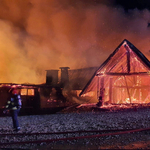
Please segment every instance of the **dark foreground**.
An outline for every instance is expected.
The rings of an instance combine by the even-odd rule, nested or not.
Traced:
[[[95,130],[111,130],[118,129],[122,130],[135,129],[142,129],[150,127],[150,108],[141,108],[139,109],[128,109],[113,111],[108,111],[94,112],[96,111],[90,112],[81,112],[67,113],[69,112],[47,115],[37,115],[23,116],[19,116],[20,126],[21,124],[21,130],[17,133],[40,133],[72,131]],[[44,142],[40,143],[21,144],[0,146],[2,150],[3,149],[29,149],[38,150],[61,149],[77,149],[81,150],[81,149],[85,150],[96,149],[150,149],[150,130],[138,132],[116,135],[110,135],[101,137],[91,138],[76,139],[72,140],[52,142],[48,143]],[[11,142],[32,141],[41,140],[56,139],[73,137],[86,136],[100,134],[105,134],[103,133],[75,133],[73,134],[45,135],[21,136],[14,136],[16,135],[11,136],[5,135],[7,136],[0,136],[0,143]],[[12,130],[12,124],[11,119],[8,115],[7,117],[0,117],[0,134],[5,133],[9,134],[10,133],[14,133]]]

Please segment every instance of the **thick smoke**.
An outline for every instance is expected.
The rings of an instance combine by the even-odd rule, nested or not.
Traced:
[[[1,56],[0,71],[1,75],[0,82],[30,83],[45,83],[45,70],[52,69],[59,69],[59,67],[69,67],[72,69],[86,67],[99,66],[114,50],[124,39],[128,39],[132,43],[149,58],[150,58],[149,52],[150,48],[149,44],[150,40],[150,28],[147,26],[150,21],[150,12],[146,9],[142,11],[136,9],[128,11],[128,14],[124,12],[123,8],[119,7],[115,7],[108,1],[101,0],[99,4],[92,0],[19,0],[0,0],[0,48]]]

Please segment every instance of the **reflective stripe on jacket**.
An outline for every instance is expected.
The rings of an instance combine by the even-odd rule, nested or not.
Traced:
[[[21,100],[21,96],[19,95],[14,95],[9,99],[11,100],[7,101],[6,109],[14,110],[18,110],[16,109],[21,108],[22,103]]]

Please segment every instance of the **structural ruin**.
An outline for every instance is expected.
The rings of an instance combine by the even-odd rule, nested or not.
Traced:
[[[108,58],[95,72],[91,79],[89,81],[80,94],[80,96],[89,96],[93,93],[97,93],[97,98],[101,97],[103,105],[104,104],[131,104],[135,103],[142,104],[149,103],[150,101],[150,63],[148,59],[132,44],[127,40],[126,39],[122,41],[122,42]]]

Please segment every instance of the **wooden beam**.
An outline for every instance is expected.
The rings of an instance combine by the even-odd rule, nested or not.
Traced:
[[[137,89],[141,89],[150,88],[150,86],[128,86],[128,88]],[[126,86],[112,86],[115,88],[126,88]]]
[[[127,54],[127,70],[129,74],[130,72],[130,51],[127,45],[125,44],[124,46],[126,50]]]
[[[119,73],[115,72],[113,73],[110,72],[106,73],[99,73],[95,76],[103,76],[101,75],[105,76],[103,75],[117,76],[122,76],[127,75],[125,76],[132,75],[145,75],[150,76],[150,74],[147,72],[141,72],[127,73],[121,72]]]
[[[109,83],[109,100],[111,104],[112,102],[112,84],[113,78],[110,78]]]

